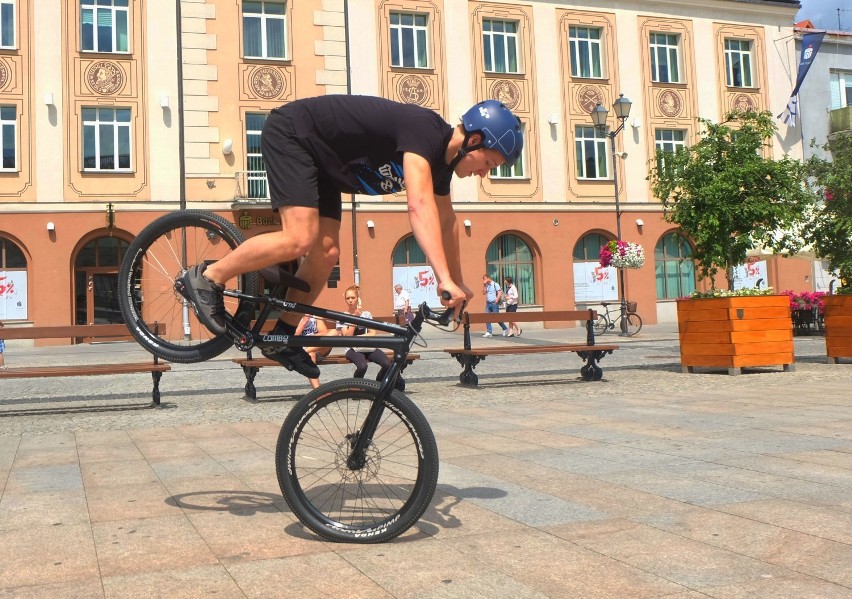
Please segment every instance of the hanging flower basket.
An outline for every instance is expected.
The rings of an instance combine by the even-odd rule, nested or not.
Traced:
[[[645,262],[645,255],[642,246],[636,243],[621,241],[611,241],[602,247],[599,256],[601,266],[606,267],[611,266],[617,268],[641,268]]]

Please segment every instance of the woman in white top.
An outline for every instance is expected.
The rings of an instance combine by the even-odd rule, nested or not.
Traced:
[[[506,298],[506,313],[513,313],[517,311],[519,298],[518,290],[514,284],[512,277],[506,276],[504,279],[504,286],[506,290],[505,294]],[[516,322],[509,322],[509,330],[508,337],[521,336],[522,330],[517,324]]]

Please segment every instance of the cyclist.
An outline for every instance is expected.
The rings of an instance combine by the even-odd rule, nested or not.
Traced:
[[[293,101],[272,111],[263,127],[261,149],[267,172],[272,208],[280,214],[282,231],[252,237],[221,260],[197,265],[182,276],[187,295],[202,323],[215,334],[225,333],[223,293],[225,283],[237,275],[306,256],[296,274],[310,285],[310,293],[289,288],[286,300],[312,304],[338,259],[342,193],[377,195],[405,191],[411,228],[434,271],[440,295],[447,291],[450,299],[441,302],[459,311],[464,300],[472,299],[472,293],[462,280],[457,225],[449,194],[452,175],[482,177],[501,164],[514,164],[521,154],[523,139],[519,120],[503,104],[495,100],[482,101],[468,110],[455,128],[427,108],[369,96],[328,95]],[[264,350],[265,355],[311,379],[319,376],[319,369],[302,348],[286,347],[280,350]],[[270,334],[286,336],[293,335],[300,315],[285,313]]]

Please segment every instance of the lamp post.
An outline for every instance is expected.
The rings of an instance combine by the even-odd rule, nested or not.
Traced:
[[[613,109],[616,117],[620,122],[616,130],[609,130],[607,124],[608,110],[599,102],[591,112],[592,118],[595,128],[609,138],[611,147],[616,218],[617,234],[617,241],[621,241],[621,213],[619,201],[619,192],[617,170],[617,157],[615,137],[624,129],[624,124],[630,113],[631,101],[620,94],[613,104]],[[620,267],[619,272],[620,319],[621,336],[627,336],[626,301],[624,290],[624,269]]]

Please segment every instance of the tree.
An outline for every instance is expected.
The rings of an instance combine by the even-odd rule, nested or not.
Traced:
[[[807,161],[807,172],[813,177],[812,183],[820,199],[807,229],[806,240],[813,248],[817,256],[828,260],[831,269],[838,271],[845,291],[852,293],[852,235],[852,135],[838,135],[823,147],[833,155],[831,162],[815,155]]]
[[[672,153],[657,151],[657,163],[649,173],[653,194],[663,203],[665,221],[677,224],[693,241],[695,248],[693,256],[699,266],[699,277],[711,279],[711,286],[715,289],[715,278],[720,267],[727,273],[729,289],[733,289],[733,267],[746,261],[748,250],[759,247],[771,248],[777,253],[794,253],[803,246],[802,229],[806,214],[813,203],[813,193],[807,185],[803,163],[786,156],[779,160],[765,157],[771,153],[771,141],[776,131],[775,120],[769,112],[732,111],[719,124],[700,118],[699,141],[687,149]]]

